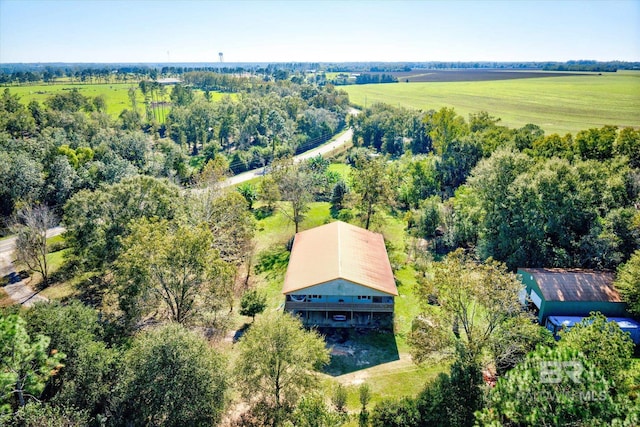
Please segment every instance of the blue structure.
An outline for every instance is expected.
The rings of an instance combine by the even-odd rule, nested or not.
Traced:
[[[546,329],[553,333],[555,338],[559,340],[559,334],[560,330],[573,328],[572,327],[576,324],[581,322],[586,317],[572,316],[548,316],[545,325]],[[640,323],[632,319],[619,317],[611,317],[606,320],[616,322],[622,331],[629,333],[634,344],[639,345],[640,343]]]

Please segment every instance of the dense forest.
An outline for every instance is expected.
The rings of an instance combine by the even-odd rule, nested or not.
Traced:
[[[520,283],[513,271],[519,267],[563,267],[618,271],[616,282],[633,315],[640,316],[640,129],[605,126],[565,135],[547,134],[535,123],[513,130],[485,111],[464,118],[448,107],[435,111],[408,110],[380,104],[350,115],[348,96],[331,85],[319,85],[283,70],[269,78],[191,70],[182,75],[183,82],[168,88],[144,77],[131,87],[130,103],[116,120],[105,113],[104,99],[87,97],[73,90],[25,105],[7,88],[0,98],[0,208],[3,230],[18,235],[21,261],[41,261],[48,251],[44,231],[61,222],[64,226],[65,261],[55,277],[49,277],[46,263],[33,264],[46,287],[50,281],[74,279],[79,291],[76,299],[37,304],[28,310],[15,306],[0,309],[0,424],[16,426],[181,425],[407,426],[636,425],[640,422],[639,376],[630,338],[598,314],[572,329],[557,343],[517,302]],[[313,202],[330,202],[333,217],[371,229],[382,228],[386,217],[400,218],[414,252],[404,262],[412,264],[420,309],[407,338],[417,364],[447,359],[446,367],[416,396],[381,400],[373,407],[366,383],[358,388],[359,412],[346,411],[346,390],[336,387],[327,401],[314,371],[327,364],[330,357],[322,337],[281,311],[267,310],[265,294],[249,285],[249,277],[282,260],[272,255],[256,257],[256,219],[281,211],[298,231]],[[330,170],[330,161],[319,157],[295,164],[291,156],[328,141],[347,126],[353,130],[352,147],[332,161],[348,164],[348,179]],[[541,363],[581,363],[583,382],[540,384]],[[235,309],[252,321],[230,356],[222,343]],[[219,185],[231,174],[267,165],[270,171],[259,183],[230,188]],[[490,386],[482,379],[489,366],[496,375]],[[145,96],[145,106],[136,105],[137,90]],[[212,101],[212,92],[225,92],[223,99]],[[566,399],[558,405],[548,394]]]

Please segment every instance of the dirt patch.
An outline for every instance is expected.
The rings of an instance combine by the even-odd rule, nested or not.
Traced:
[[[324,372],[332,376],[338,376],[394,361],[400,359],[394,335],[390,332],[386,332],[367,330],[356,330],[344,328],[336,329],[324,328],[321,332],[324,337],[331,354],[331,360]]]

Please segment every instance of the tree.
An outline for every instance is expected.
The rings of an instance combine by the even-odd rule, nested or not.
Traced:
[[[193,426],[209,426],[218,424],[225,406],[227,389],[229,384],[226,372],[226,360],[209,345],[206,340],[178,324],[169,324],[150,331],[145,331],[135,338],[130,349],[125,353],[123,367],[119,384],[116,409],[118,409],[117,420],[122,423],[134,425]]]
[[[229,164],[224,156],[217,156],[214,158],[208,160],[200,173],[197,177],[198,184],[203,187],[216,187],[228,176],[229,170]]]
[[[60,427],[83,426],[90,425],[90,420],[86,412],[72,407],[62,407],[49,404],[30,402],[23,406],[12,416],[10,421],[6,425],[12,427]],[[3,421],[0,415],[0,422]]]
[[[331,200],[332,208],[337,211],[342,210],[345,197],[349,193],[349,189],[347,185],[344,180],[340,179],[335,185],[332,190],[331,196]]]
[[[129,234],[131,220],[143,218],[171,219],[178,215],[182,205],[178,187],[165,181],[146,176],[137,176],[125,179],[118,183],[101,187],[94,192],[83,190],[75,194],[66,204],[64,210],[64,222],[67,228],[66,237],[73,256],[88,268],[104,268],[116,259],[121,250],[122,239]]]
[[[49,267],[47,259],[48,248],[47,239],[47,230],[57,225],[57,221],[53,213],[45,206],[36,206],[21,209],[18,213],[19,225],[14,226],[14,231],[16,235],[16,244],[15,257],[17,262],[25,264],[31,271],[39,273],[42,277],[42,283],[45,288],[49,283]]]
[[[632,425],[638,422],[638,407],[621,398],[617,403],[609,392],[610,384],[588,358],[574,349],[540,347],[530,354],[504,377],[499,378],[496,385],[489,394],[489,406],[476,414],[477,426],[518,425],[562,426],[571,425],[579,426],[610,425],[616,418],[619,425]],[[622,424],[625,417],[628,423]]]
[[[369,229],[372,219],[377,210],[377,206],[389,203],[391,195],[390,184],[386,168],[386,160],[380,156],[373,158],[368,158],[358,164],[352,173],[352,187],[357,196],[357,206],[361,211],[364,218],[365,229]]]
[[[621,265],[618,269],[616,279],[614,283],[628,305],[628,311],[635,316],[640,316],[640,250],[637,250],[625,264]]]
[[[433,147],[439,155],[447,151],[448,146],[451,142],[467,133],[467,126],[463,117],[459,116],[453,108],[444,107],[439,110],[430,116],[426,116],[424,120],[428,122],[430,126],[430,135],[433,141]]]
[[[372,427],[413,427],[417,426],[420,418],[420,414],[416,407],[415,401],[410,398],[406,397],[398,400],[388,399],[378,402],[371,414],[371,423]]]
[[[449,374],[441,373],[432,382],[428,383],[416,399],[416,406],[420,416],[419,426],[462,427],[471,427],[474,423],[474,412],[482,408],[484,401],[484,394],[483,379],[480,364],[476,361],[469,359],[463,347],[459,346],[457,350],[457,356],[455,361],[451,366]]]
[[[346,407],[348,395],[346,388],[342,384],[338,384],[335,388],[332,397],[332,403],[338,413],[346,414],[347,410]]]
[[[637,147],[640,146],[640,130],[636,130],[630,127],[625,127],[619,131],[618,135],[614,144],[614,152],[618,155],[624,155],[629,158],[630,166],[634,168],[640,168],[640,153]]]
[[[367,406],[371,398],[371,389],[367,383],[362,383],[358,389],[359,401],[361,405],[361,410],[359,414],[358,421],[359,427],[367,427],[369,424],[369,414]]]
[[[260,199],[266,203],[266,208],[271,212],[277,202],[281,197],[280,190],[276,181],[272,176],[269,175],[264,177],[261,181],[259,185],[258,191]]]
[[[603,160],[611,158],[614,151],[614,146],[617,136],[617,126],[606,125],[601,128],[592,128],[587,130],[583,130],[577,133],[575,137],[575,144],[576,152],[584,159]]]
[[[237,188],[238,192],[244,197],[247,202],[248,207],[249,211],[253,209],[253,203],[258,199],[258,195],[254,186],[248,183],[244,183]]]
[[[599,370],[607,380],[611,382],[613,387],[620,391],[625,389],[627,370],[631,367],[634,345],[628,333],[622,331],[616,322],[610,321],[601,313],[597,312],[584,319],[567,331],[561,331],[558,347],[571,349],[579,351],[592,363],[593,367]]]
[[[302,396],[291,416],[291,420],[284,424],[288,427],[337,427],[341,426],[345,423],[344,414],[333,412],[326,404],[322,395],[318,393],[312,392]]]
[[[295,232],[298,233],[300,223],[304,220],[306,212],[309,210],[309,204],[311,201],[311,180],[309,175],[303,170],[299,164],[294,164],[292,160],[289,159],[277,162],[274,162],[272,175],[278,186],[282,200],[290,203],[291,211],[283,206],[280,210],[295,226]]]
[[[213,247],[218,250],[223,260],[237,267],[243,263],[250,255],[252,248],[252,242],[255,232],[255,220],[248,210],[245,199],[237,192],[231,191],[224,191],[218,195],[214,194],[212,200],[203,200],[206,205],[204,214],[192,220],[196,222],[204,219],[214,236]]]
[[[11,153],[0,151],[0,155],[2,178],[0,181],[0,205],[3,209],[3,213],[8,216],[12,214],[16,205],[20,202],[27,204],[35,204],[39,199],[44,182],[43,166],[29,154],[23,152]]]
[[[154,222],[143,219],[131,224],[131,234],[122,241],[123,250],[114,264],[114,274],[117,284],[121,307],[130,323],[142,316],[152,313],[159,317],[179,323],[201,322],[207,313],[215,312],[226,292],[233,275],[232,268],[218,256],[217,251],[212,250],[213,236],[205,226],[188,226],[162,221]]]
[[[450,196],[454,193],[455,189],[464,183],[470,172],[482,156],[482,150],[479,144],[471,138],[458,138],[449,142],[436,163],[436,169],[438,180],[444,193]]]
[[[57,375],[62,366],[62,361],[66,356],[55,349],[48,351],[50,338],[43,335],[37,335],[32,339],[27,332],[24,319],[15,314],[0,317],[0,413],[9,411],[15,402],[20,407],[24,407],[29,399],[37,399],[43,391],[46,381],[51,377]]]
[[[273,313],[259,318],[240,340],[238,360],[236,366],[236,376],[243,397],[249,400],[264,419],[266,424],[277,426],[290,414],[299,398],[312,388],[316,378],[312,371],[329,362],[329,355],[322,338],[315,331],[306,331],[298,320],[286,313]]]
[[[416,405],[420,415],[420,426],[427,426],[449,427],[455,425],[451,410],[459,403],[452,399],[452,394],[451,380],[450,376],[445,373],[440,373],[435,379],[428,383],[416,398]]]
[[[423,313],[415,319],[410,337],[414,357],[419,361],[461,346],[469,360],[479,361],[484,351],[491,349],[502,328],[519,326],[517,322],[507,322],[508,319],[526,315],[522,312],[518,298],[522,285],[515,275],[508,272],[503,264],[490,259],[482,264],[476,263],[460,249],[449,254],[442,262],[434,264],[432,277],[421,282],[418,291],[423,303]],[[427,303],[435,298],[439,306],[435,308]],[[503,348],[500,346],[493,346],[494,351]],[[531,348],[535,347],[536,342],[530,342]],[[500,354],[493,354],[494,358],[499,358]]]
[[[537,141],[541,140],[544,136],[544,130],[538,126],[530,123],[515,131],[514,138],[514,142],[516,147],[519,151],[523,151],[526,149],[531,149]]]
[[[70,198],[77,188],[81,181],[79,175],[69,162],[68,158],[64,156],[56,156],[52,163],[49,165],[44,185],[45,196],[44,196],[46,203],[50,206],[55,206],[62,207],[66,201]],[[59,212],[62,209],[58,208]]]
[[[267,306],[266,301],[266,295],[260,293],[256,290],[251,290],[243,294],[240,304],[240,315],[252,317],[252,321],[255,321],[255,316],[263,312]]]
[[[120,353],[115,346],[108,348],[102,340],[103,330],[98,318],[98,312],[75,299],[64,305],[59,302],[38,303],[25,314],[29,334],[41,334],[50,337],[49,349],[55,349],[67,355],[64,366],[58,375],[49,379],[43,398],[53,400],[56,404],[79,409],[93,417],[107,412],[113,388],[115,384]]]

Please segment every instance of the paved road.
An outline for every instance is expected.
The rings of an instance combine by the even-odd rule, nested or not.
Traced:
[[[11,253],[15,249],[15,245],[16,237],[10,237],[0,241],[0,254],[7,253]],[[65,231],[64,227],[59,226],[54,228],[47,230],[47,237],[53,237],[61,234]]]
[[[46,300],[46,298],[36,293],[29,284],[30,279],[26,279],[3,288],[14,301],[24,305],[29,306],[38,301]],[[294,157],[294,162],[299,162],[320,155],[327,154],[334,150],[340,148],[351,140],[353,135],[353,129],[348,129],[337,137],[321,146],[300,154]],[[4,277],[15,272],[13,261],[13,252],[15,248],[15,237],[11,237],[0,242],[0,277]],[[241,183],[263,175],[264,175],[264,167],[239,174],[229,178],[220,185],[225,187]],[[47,230],[47,237],[52,237],[61,234],[66,230],[60,226]],[[349,113],[356,116],[360,111],[351,107]]]
[[[294,157],[294,161],[297,162],[321,155],[327,154],[341,147],[347,143],[352,139],[353,133],[353,129],[349,129],[344,132],[334,139],[318,147],[300,154]],[[252,179],[264,175],[264,168],[260,168],[242,173],[229,178],[220,185],[224,187],[235,185]],[[357,115],[361,111],[351,107],[348,114]]]
[[[294,157],[294,161],[298,162],[321,155],[327,154],[341,147],[352,139],[353,133],[352,129],[349,129],[336,138],[323,145],[298,155]],[[264,175],[264,168],[260,168],[242,173],[229,178],[220,185],[224,187],[235,185],[252,179]]]

